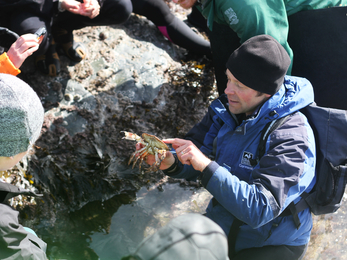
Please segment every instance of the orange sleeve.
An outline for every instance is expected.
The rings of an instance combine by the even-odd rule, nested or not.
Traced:
[[[7,53],[5,52],[1,55],[0,56],[0,73],[2,73],[11,74],[15,76],[18,75],[21,71],[13,65],[13,64],[7,55]]]

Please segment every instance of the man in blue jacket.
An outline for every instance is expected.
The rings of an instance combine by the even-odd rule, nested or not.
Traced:
[[[301,259],[305,253],[312,228],[312,220],[309,208],[296,214],[287,213],[287,208],[300,200],[300,196],[304,191],[309,192],[315,184],[315,172],[316,152],[314,134],[306,118],[299,110],[314,101],[313,88],[307,79],[285,75],[291,61],[285,49],[273,38],[267,35],[259,35],[249,39],[233,52],[226,65],[228,81],[225,93],[213,102],[203,120],[192,128],[184,139],[167,139],[163,142],[171,144],[176,153],[168,152],[160,167],[167,175],[176,178],[194,179],[201,178],[202,184],[213,196],[205,215],[216,222],[228,236],[230,259],[278,259],[287,260]],[[276,119],[290,115],[284,123],[271,134],[266,142],[265,153],[256,164],[252,163],[256,157],[261,134],[266,124]],[[154,158],[148,154],[147,163],[152,165]],[[235,223],[240,223],[236,229],[232,227]],[[214,161],[208,158],[214,153]]]

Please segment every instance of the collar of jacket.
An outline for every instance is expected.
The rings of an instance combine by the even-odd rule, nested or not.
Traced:
[[[286,116],[295,112],[305,107],[310,104],[314,101],[314,97],[313,88],[311,84],[307,79],[299,77],[290,76],[286,76],[283,84],[277,93],[276,93],[261,106],[257,115],[252,119],[246,121],[250,126],[256,123],[261,120],[263,124],[265,124],[275,119]]]

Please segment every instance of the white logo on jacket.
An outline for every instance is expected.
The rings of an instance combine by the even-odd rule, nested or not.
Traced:
[[[249,161],[253,158],[253,154],[249,152],[245,151],[244,150],[243,155],[241,160],[241,164],[243,165],[252,166],[251,162]]]
[[[228,8],[224,13],[228,18],[229,19],[229,23],[230,25],[235,24],[237,24],[239,21],[235,12],[232,8]]]

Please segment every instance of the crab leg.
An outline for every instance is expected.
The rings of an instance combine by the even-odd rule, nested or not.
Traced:
[[[135,165],[138,160],[140,159],[139,168],[140,169],[141,169],[141,165],[143,161],[143,160],[146,156],[148,153],[145,148],[145,147],[141,149],[140,150],[135,152],[136,153],[138,153],[138,157],[137,155],[136,158],[133,164],[132,168],[134,168]]]
[[[141,169],[141,165],[145,157],[147,156],[148,152],[146,151],[141,155],[141,159],[139,165],[139,169]]]
[[[137,151],[135,151],[132,155],[128,163],[129,166],[130,164],[134,158],[137,153]],[[133,164],[132,168],[134,168],[135,165],[137,160],[138,160],[138,156],[137,155]]]
[[[144,147],[134,152],[131,157],[128,163],[128,166],[133,159],[136,154],[140,154],[136,157],[142,156],[141,155],[146,148],[147,147]]]
[[[139,155],[137,156],[136,157],[133,163],[132,168],[133,169],[136,164],[136,163],[140,157]]]
[[[160,150],[158,153],[161,155],[159,159],[160,160],[159,165],[164,158],[165,160],[166,154],[166,150]]]
[[[155,152],[155,161],[152,166],[159,166],[160,164],[158,154],[159,153]]]
[[[132,170],[136,164],[138,160],[141,156],[140,154],[136,156],[134,161],[133,163]],[[142,165],[138,166],[141,167],[141,166]],[[135,153],[137,153],[136,151]]]

